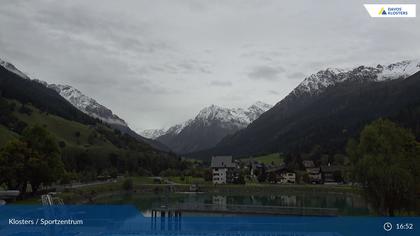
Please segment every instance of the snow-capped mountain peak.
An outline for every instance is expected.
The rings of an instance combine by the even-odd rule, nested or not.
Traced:
[[[151,139],[155,139],[160,136],[164,134],[165,134],[166,130],[164,129],[146,129],[148,130],[138,131],[140,132],[138,133],[144,137]]]
[[[382,71],[381,72],[378,76],[378,80],[394,79],[398,78],[403,77],[405,78],[414,74],[419,71],[420,71],[420,59],[416,60],[407,60],[391,64],[387,66],[383,67]]]
[[[68,101],[74,106],[85,113],[95,118],[97,118],[105,122],[105,123],[118,125],[127,126],[126,122],[113,113],[111,110],[100,104],[95,100],[87,96],[81,92],[77,89],[68,85],[50,84],[46,86],[56,91],[64,98]]]
[[[200,111],[196,117],[195,120],[200,120],[206,122],[217,120],[223,122],[229,122],[235,120],[243,122],[247,122],[248,120],[246,115],[245,114],[245,110],[241,108],[224,108],[219,106],[213,105],[210,106],[205,108]]]
[[[47,82],[37,79],[32,80],[35,81],[43,85],[56,91],[57,92],[74,106],[83,112],[93,117],[101,120],[106,123],[124,126],[128,126],[125,121],[120,118],[116,115],[112,113],[112,111],[99,103],[93,99],[85,95],[74,87],[67,85],[48,84]],[[1,66],[25,79],[29,79],[31,78],[19,70],[12,64],[8,62],[4,61],[0,59],[0,66]]]
[[[194,120],[190,119],[182,123],[178,124],[175,125],[169,128],[166,133],[174,134],[178,134],[187,126]]]
[[[226,109],[223,108],[213,104],[207,107],[206,107],[199,111],[198,116],[197,114],[196,118],[201,119],[211,119],[218,115],[218,113],[221,113],[226,112]]]
[[[265,103],[261,101],[258,101],[256,102],[249,107],[248,110],[251,107],[262,109],[268,110],[269,109],[272,107],[270,104]]]
[[[303,94],[317,94],[323,91],[328,87],[348,80],[361,80],[380,81],[393,79],[406,78],[412,75],[420,70],[420,60],[407,60],[387,65],[377,65],[376,67],[370,66],[360,66],[350,69],[345,69],[329,68],[325,70],[318,71],[318,72],[309,76],[294,89],[291,93],[296,95]]]
[[[0,59],[0,66],[1,66],[10,71],[18,75],[23,78],[27,79],[31,79],[28,76],[19,70],[12,64],[8,62],[4,61]]]
[[[148,138],[153,138],[166,145],[172,150],[177,153],[187,153],[202,150],[213,147],[225,137],[245,128],[267,110],[271,108],[271,106],[262,102],[257,102],[246,108],[228,108],[216,105],[211,105],[200,110],[194,118],[182,123],[175,125],[168,129],[161,135],[157,137],[155,134],[161,134],[161,130],[153,131],[147,131],[142,133],[145,137],[149,134]]]
[[[179,134],[187,127],[194,125],[199,125],[203,127],[208,126],[216,122],[219,126],[227,128],[241,129],[246,127],[249,124],[256,119],[263,113],[271,108],[272,106],[263,102],[259,101],[246,108],[227,108],[216,105],[213,104],[200,110],[194,119],[187,120],[187,121],[173,126],[167,129],[151,129],[142,131],[141,134],[146,137],[153,139],[157,138],[164,135],[172,135],[174,136]]]
[[[262,114],[264,112],[270,109],[271,109],[272,106],[266,103],[259,101],[256,102],[247,108],[249,112],[250,111],[251,111]]]
[[[140,131],[138,133],[144,137],[151,139],[156,139],[161,136],[166,135],[176,135],[178,134],[187,126],[194,120],[192,119],[190,119],[186,121],[185,122],[174,125],[169,128],[153,129],[148,129]]]

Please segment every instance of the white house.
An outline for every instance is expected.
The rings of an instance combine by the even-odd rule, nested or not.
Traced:
[[[235,174],[236,165],[232,160],[232,156],[213,156],[211,162],[211,166],[213,177],[213,183],[216,184],[221,184],[232,183],[235,181],[236,173]]]

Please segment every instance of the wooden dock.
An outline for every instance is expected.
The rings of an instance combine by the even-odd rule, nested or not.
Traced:
[[[169,217],[167,218],[176,217],[174,218],[181,217],[182,213],[197,213],[220,214],[245,215],[269,215],[276,216],[274,215],[293,216],[337,216],[338,212],[337,208],[319,208],[297,207],[270,206],[256,205],[242,205],[230,204],[226,205],[212,204],[176,204],[178,205],[169,206],[165,207],[165,206],[158,207],[151,210],[151,217]]]

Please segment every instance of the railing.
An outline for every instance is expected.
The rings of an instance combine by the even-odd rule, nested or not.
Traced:
[[[58,197],[54,197],[50,194],[46,194],[41,196],[42,205],[46,206],[59,205],[64,205],[63,201],[62,199]]]

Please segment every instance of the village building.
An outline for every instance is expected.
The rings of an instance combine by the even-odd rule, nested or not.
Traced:
[[[273,183],[286,184],[295,184],[296,182],[296,173],[288,170],[285,166],[286,165],[281,165],[281,166],[269,169],[267,171],[269,182]]]
[[[310,168],[314,168],[315,166],[314,162],[311,160],[303,160],[302,163],[305,169]]]
[[[324,165],[326,166],[321,166],[322,179],[323,179],[324,184],[336,184],[343,181],[342,174],[342,167],[340,166]]]
[[[309,183],[318,184],[322,183],[322,176],[320,168],[315,166],[314,162],[310,160],[305,160],[301,162],[305,168],[306,173],[307,171],[308,178]]]
[[[256,179],[259,173],[261,173],[265,167],[264,166],[264,165],[256,161],[252,161],[254,160],[250,161],[249,168],[250,178],[252,179]]]
[[[238,165],[234,162],[232,160],[232,156],[213,156],[211,162],[212,176],[213,184],[219,184],[236,183],[239,177]]]

